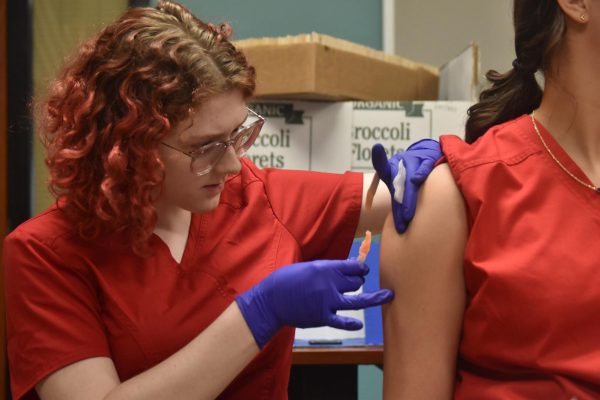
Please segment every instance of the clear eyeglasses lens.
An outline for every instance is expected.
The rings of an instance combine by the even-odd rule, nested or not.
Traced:
[[[236,133],[234,138],[226,142],[216,142],[202,148],[195,154],[191,164],[191,169],[194,174],[201,175],[208,173],[213,166],[217,163],[224,154],[229,145],[233,146],[235,152],[238,157],[243,157],[256,139],[262,125],[262,121],[256,120],[249,126]]]

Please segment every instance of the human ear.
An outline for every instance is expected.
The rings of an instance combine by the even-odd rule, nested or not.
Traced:
[[[567,18],[574,22],[583,24],[588,22],[589,18],[589,0],[556,0],[559,6]]]

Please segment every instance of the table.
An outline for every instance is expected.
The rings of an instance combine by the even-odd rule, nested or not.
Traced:
[[[294,347],[292,358],[292,368],[289,387],[289,400],[339,400],[345,400],[356,399],[358,394],[357,384],[358,380],[358,365],[364,365],[373,364],[381,366],[383,362],[383,346],[361,346],[357,347],[339,346],[316,346],[314,347]]]

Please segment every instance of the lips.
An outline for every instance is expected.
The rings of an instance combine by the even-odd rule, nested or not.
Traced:
[[[224,183],[222,182],[219,183],[206,185],[202,188],[205,189],[211,192],[215,192],[219,193],[219,192],[223,191],[224,187]]]

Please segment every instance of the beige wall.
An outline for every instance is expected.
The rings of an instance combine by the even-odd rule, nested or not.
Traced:
[[[441,66],[460,52],[472,41],[478,42],[480,49],[482,76],[490,69],[506,70],[510,68],[514,55],[514,37],[512,23],[512,0],[395,0],[395,50],[396,54],[418,61]]]

